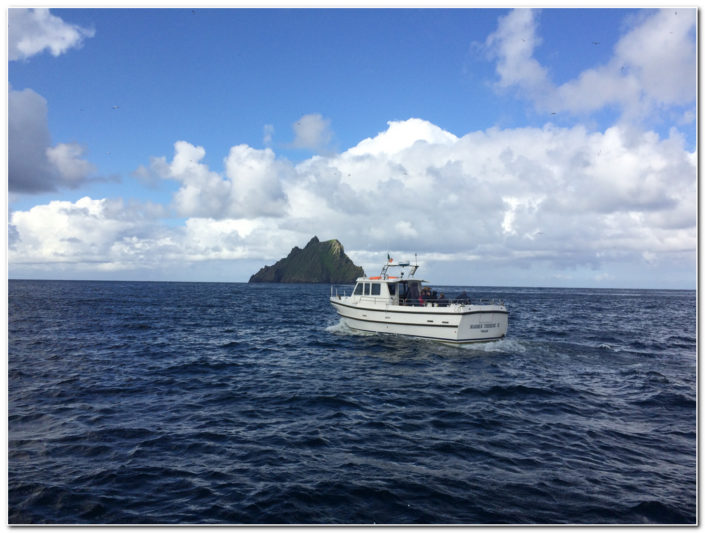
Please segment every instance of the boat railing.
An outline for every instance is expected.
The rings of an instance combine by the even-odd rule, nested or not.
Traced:
[[[330,288],[330,293],[331,299],[334,295],[338,300],[342,297],[347,297],[347,292],[344,288],[342,294],[339,293],[339,287],[331,285]],[[335,295],[334,292],[334,288],[335,290]]]
[[[406,306],[412,306],[421,307],[429,305],[433,307],[444,307],[454,305],[505,305],[502,300],[487,298],[426,298],[421,301],[408,298],[401,298],[399,301],[399,305]]]
[[[434,307],[447,307],[453,305],[497,305],[504,306],[503,300],[492,298],[479,298],[461,297],[439,298],[424,298],[423,302],[409,298],[400,297],[397,304],[402,306],[419,307],[429,306]],[[382,297],[366,295],[361,295],[360,298],[366,301],[371,301],[375,303],[390,303],[389,297],[383,296]],[[331,285],[330,290],[330,297],[334,296],[338,299],[348,297],[346,288],[342,288],[342,295],[339,291],[339,287]]]
[[[503,300],[491,298],[473,298],[471,299],[467,299],[467,304],[478,305],[504,305]]]
[[[390,297],[386,296],[359,295],[360,300],[376,304],[381,303],[390,303]],[[344,287],[342,290],[342,295],[339,291],[339,287],[335,287],[331,284],[330,290],[330,294],[331,298],[335,297],[337,299],[345,298],[348,297],[347,291]]]

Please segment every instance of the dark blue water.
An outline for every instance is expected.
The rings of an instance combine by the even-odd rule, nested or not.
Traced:
[[[696,295],[694,291],[523,289],[468,289],[469,294],[503,299],[511,312],[508,338],[495,343],[457,347],[396,337],[355,335],[343,328],[327,301],[329,286],[305,285],[9,281],[9,523],[21,523],[436,524],[587,524],[696,523]]]

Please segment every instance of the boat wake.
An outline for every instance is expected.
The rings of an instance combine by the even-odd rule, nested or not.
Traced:
[[[526,353],[526,346],[516,339],[510,339],[504,338],[496,341],[480,342],[458,345],[458,347],[464,350],[470,351],[492,353],[498,352],[507,353]]]
[[[337,323],[327,326],[324,330],[333,334],[345,336],[373,336],[377,334],[374,332],[369,332],[358,330],[353,329],[348,326],[341,318]]]

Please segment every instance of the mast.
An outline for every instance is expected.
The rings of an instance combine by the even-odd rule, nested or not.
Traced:
[[[412,267],[409,276],[412,277],[413,277],[419,265],[418,264],[417,254],[415,252],[415,264],[410,267]]]
[[[388,279],[388,271],[389,267],[397,267],[402,269],[400,273],[400,278],[403,278],[405,273],[403,269],[410,266],[409,277],[413,277],[415,273],[419,266],[417,258],[417,254],[415,254],[415,264],[412,265],[409,261],[394,263],[392,258],[387,254],[388,261],[383,265],[380,275],[380,279]]]

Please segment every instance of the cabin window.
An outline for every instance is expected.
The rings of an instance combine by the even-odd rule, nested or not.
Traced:
[[[355,288],[353,294],[358,295],[362,295],[363,289],[363,284],[359,283],[358,283]]]
[[[373,283],[371,287],[371,295],[375,296],[379,296],[381,293],[381,285],[378,283]]]
[[[389,284],[387,285],[389,292],[390,296],[394,296],[396,292],[396,284]]]
[[[400,293],[399,291],[400,298],[405,299],[408,297],[408,286],[407,282],[403,282],[401,283],[400,284]]]
[[[366,295],[370,295],[370,285],[369,283],[365,283],[364,286],[364,294]]]

